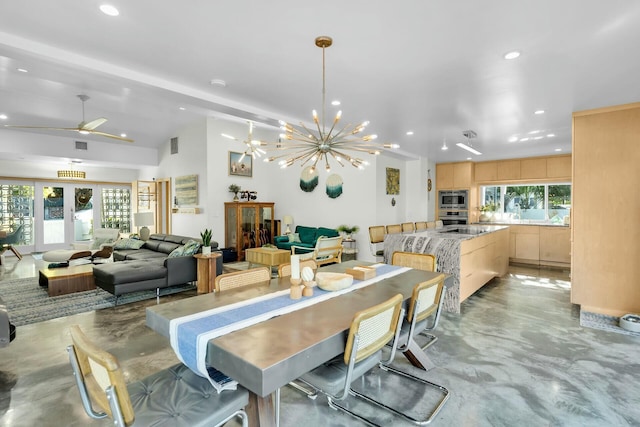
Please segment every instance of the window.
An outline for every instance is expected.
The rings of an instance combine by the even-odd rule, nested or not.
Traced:
[[[130,210],[131,196],[129,188],[103,188],[102,193],[101,228],[117,228],[123,233],[127,233],[131,232],[131,214]]]
[[[34,219],[33,208],[33,203],[35,188],[33,185],[20,185],[2,184],[0,187],[0,223],[5,231],[13,231],[23,224],[22,241],[18,244],[23,245],[33,244],[33,223]]]
[[[506,214],[505,217],[509,219],[548,220],[555,222],[562,222],[565,216],[569,214],[571,206],[571,184],[565,183],[556,183],[552,184],[528,184],[493,186],[481,186],[480,204],[486,210]]]

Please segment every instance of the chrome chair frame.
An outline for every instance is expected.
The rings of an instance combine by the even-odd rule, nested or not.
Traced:
[[[434,324],[429,328],[432,329],[437,325],[446,289],[444,286],[444,275],[441,275],[429,281],[420,283],[414,288],[414,293],[410,302],[410,307],[408,311],[409,330],[406,336],[406,342],[401,346],[396,348],[403,353],[407,348],[409,343],[413,338],[415,331],[416,324],[433,314],[435,307],[435,319]],[[397,409],[375,400],[363,393],[353,390],[352,393],[356,396],[366,401],[389,411],[417,425],[426,425],[430,423],[444,406],[450,396],[449,390],[445,387],[411,374],[405,371],[390,366],[390,363],[380,362],[379,367],[385,371],[417,382],[420,384],[434,388],[441,392],[443,396],[438,402],[427,418],[423,420],[419,420],[404,413]],[[439,291],[437,303],[422,307],[422,294],[434,286],[439,287],[439,290],[436,287],[436,296]],[[430,341],[425,348],[436,341]]]
[[[358,347],[361,339],[358,326],[358,331],[350,331],[350,334],[353,338],[351,346],[348,339],[343,358],[343,362],[347,364],[347,369],[344,379],[344,385],[340,394],[333,394],[322,389],[302,378],[297,380],[322,393],[327,397],[328,405],[333,409],[342,411],[360,420],[369,425],[376,426],[373,422],[362,416],[352,411],[345,406],[338,403],[344,400],[350,395],[358,398],[358,393],[351,388],[351,383],[355,380],[354,375],[354,370],[356,366],[356,362],[360,363],[375,355],[385,344],[376,345],[375,350],[368,349],[364,356],[358,359],[360,349]],[[393,342],[389,356],[385,361],[378,361],[378,366],[391,364],[395,357],[397,344],[399,339],[404,313],[404,308],[400,308],[398,313],[399,317],[388,325],[392,326],[394,321],[397,321],[393,335]],[[385,405],[366,396],[364,400],[369,401],[379,407],[384,408]],[[391,299],[402,298],[398,295]],[[353,320],[358,317],[357,313]],[[348,354],[348,360],[345,355]]]

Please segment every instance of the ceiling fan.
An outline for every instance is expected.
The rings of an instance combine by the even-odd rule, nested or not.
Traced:
[[[85,115],[84,104],[90,97],[84,94],[76,95],[82,102],[82,122],[79,123],[77,127],[73,128],[52,127],[36,126],[8,125],[4,127],[31,129],[46,129],[50,130],[73,131],[79,132],[81,134],[88,134],[102,136],[128,142],[134,142],[134,140],[117,135],[107,133],[95,130],[99,126],[107,122],[107,118],[98,118],[88,122],[85,121]]]

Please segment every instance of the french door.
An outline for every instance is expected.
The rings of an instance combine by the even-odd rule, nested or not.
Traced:
[[[36,182],[34,201],[35,226],[36,230],[35,252],[43,252],[56,249],[69,249],[72,243],[92,240],[94,225],[100,228],[100,210],[101,198],[97,186],[77,183]]]

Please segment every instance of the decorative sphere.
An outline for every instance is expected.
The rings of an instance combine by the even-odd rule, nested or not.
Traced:
[[[314,278],[314,274],[312,268],[311,268],[307,266],[303,268],[301,273],[301,277],[304,282],[309,282],[313,280]]]

